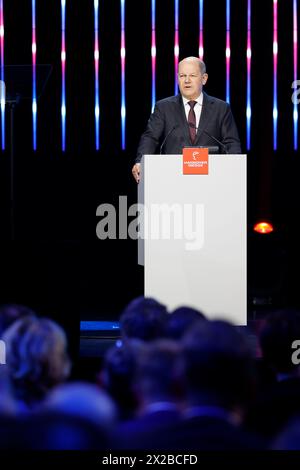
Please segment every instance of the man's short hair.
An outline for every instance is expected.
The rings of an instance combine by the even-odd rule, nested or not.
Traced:
[[[152,298],[138,297],[130,302],[122,313],[120,318],[121,334],[128,338],[134,338],[146,341],[157,339],[164,336],[167,319],[167,307]]]
[[[201,74],[207,73],[206,72],[206,66],[204,62],[200,58],[191,56],[186,58],[185,58],[180,61],[178,65],[184,61],[196,61],[198,62]]]

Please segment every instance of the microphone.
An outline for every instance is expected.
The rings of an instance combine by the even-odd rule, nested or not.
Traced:
[[[228,153],[226,146],[220,141],[215,137],[203,129],[202,128],[201,132],[205,133],[205,134],[217,143],[218,143],[218,145],[222,147],[225,152],[225,154],[229,154]],[[188,123],[189,127],[196,129],[197,132],[199,128],[194,125],[193,123],[189,122]]]
[[[162,153],[162,151],[165,144],[167,140],[172,133],[178,126],[179,125],[174,125],[169,131],[166,135],[160,147],[160,156]]]

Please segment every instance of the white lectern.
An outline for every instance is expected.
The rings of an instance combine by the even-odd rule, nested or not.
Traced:
[[[221,318],[229,320],[238,325],[245,325],[247,321],[247,295],[246,194],[246,155],[213,155],[209,156],[209,175],[183,175],[182,155],[144,155],[141,164],[141,180],[138,187],[138,199],[141,211],[141,224],[142,236],[139,240],[138,262],[144,266],[145,296],[154,298],[165,304],[170,310],[184,305],[199,309],[210,318]]]

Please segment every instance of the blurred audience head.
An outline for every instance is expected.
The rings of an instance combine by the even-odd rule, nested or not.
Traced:
[[[57,451],[105,450],[109,446],[107,433],[89,419],[85,419],[80,416],[50,410],[47,410],[22,416],[18,423],[18,427],[13,438],[13,449],[17,448],[28,451],[36,450]]]
[[[272,450],[299,451],[300,449],[300,421],[299,416],[289,421],[289,423],[281,431],[276,437],[273,442],[271,448]]]
[[[167,319],[167,311],[166,307],[155,300],[151,298],[139,297],[129,303],[121,315],[120,320],[121,332],[124,337],[139,339],[145,341],[149,341],[165,336],[165,331]]]
[[[0,419],[5,415],[14,415],[17,411],[17,406],[13,397],[9,381],[7,375],[7,369],[1,363],[0,366]]]
[[[115,421],[117,416],[114,402],[102,389],[93,384],[82,382],[74,382],[59,385],[52,390],[48,395],[42,406],[42,409],[53,412],[84,419],[104,429],[110,428]]]
[[[187,392],[191,405],[204,404],[219,406],[229,409],[242,406],[248,401],[254,378],[253,360],[250,347],[246,338],[239,329],[228,322],[219,320],[200,322],[187,332],[183,339],[183,347],[186,366]]]
[[[137,358],[142,347],[142,342],[137,340],[131,340],[123,341],[119,340],[116,345],[112,347],[106,352],[100,377],[101,384],[109,394],[115,401],[118,407],[120,419],[126,419],[132,417],[135,411],[137,404],[133,386],[136,372],[137,362]]]
[[[18,319],[30,316],[36,316],[35,312],[29,308],[23,305],[13,304],[4,304],[0,306],[0,338],[6,329]]]
[[[183,397],[184,365],[181,347],[178,342],[167,339],[161,339],[150,343],[145,343],[138,357],[137,361],[136,388],[142,405],[147,405],[157,402],[175,402],[180,401]]]
[[[50,319],[28,316],[15,321],[6,331],[2,338],[6,342],[7,360],[7,373],[16,397],[25,404],[29,406],[43,399],[46,394],[51,388],[65,380],[69,376],[70,370],[70,361],[67,352],[67,345],[66,336],[62,328]]]
[[[187,330],[192,326],[198,322],[205,320],[205,315],[201,312],[197,310],[190,307],[183,306],[176,309],[168,316],[167,329],[167,336],[172,339],[177,340],[181,339]]]

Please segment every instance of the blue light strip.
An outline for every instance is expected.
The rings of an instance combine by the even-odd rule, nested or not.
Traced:
[[[99,127],[100,119],[99,91],[99,27],[98,23],[99,11],[99,0],[94,0],[94,55],[95,77],[95,111],[94,109],[95,115],[95,146],[96,150],[100,150],[100,131]]]
[[[33,150],[36,151],[37,149],[37,106],[36,85],[36,55],[37,51],[36,38],[36,1],[32,0],[32,113],[33,135]]]
[[[126,54],[125,31],[125,0],[121,0],[121,58],[121,147],[124,151],[126,147],[126,105],[125,84],[125,62]]]
[[[104,321],[81,321],[80,324],[80,330],[85,332],[89,331],[91,332],[96,331],[100,331],[119,330],[120,328],[120,323],[115,321],[116,322]]]
[[[62,87],[61,94],[61,115],[62,137],[62,151],[66,151],[66,82],[65,78],[66,66],[66,54],[65,31],[65,26],[66,4],[66,0],[61,0],[61,68],[62,78],[61,89]]]
[[[2,150],[5,150],[5,85],[4,62],[4,19],[3,4],[3,0],[0,0],[0,60],[1,74],[0,78],[2,83],[1,90],[1,95],[0,100],[1,98],[1,146]]]

